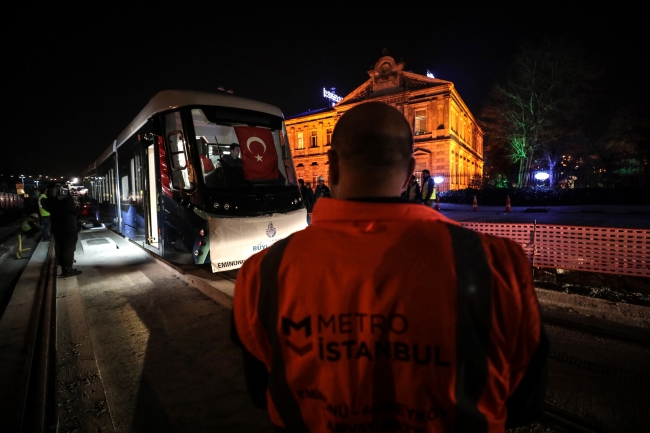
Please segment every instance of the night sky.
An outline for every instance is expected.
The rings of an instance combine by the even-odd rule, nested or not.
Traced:
[[[321,88],[335,87],[337,94],[344,96],[368,79],[367,73],[385,50],[410,71],[424,75],[429,69],[436,77],[453,82],[474,115],[478,115],[493,83],[504,80],[509,61],[521,42],[555,36],[578,41],[602,62],[610,89],[619,89],[621,99],[648,102],[648,38],[642,12],[621,3],[612,4],[608,10],[558,8],[547,3],[520,9],[423,6],[438,3],[372,2],[360,8],[336,8],[326,3],[305,3],[295,8],[256,10],[251,2],[243,9],[235,9],[222,2],[211,2],[201,6],[160,1],[144,9],[66,9],[29,5],[7,16],[3,31],[3,136],[0,174],[77,176],[100,155],[158,91],[169,89],[215,91],[220,85],[238,95],[276,104],[287,116],[327,106]]]

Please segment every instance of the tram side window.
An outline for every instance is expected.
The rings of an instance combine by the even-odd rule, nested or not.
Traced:
[[[126,175],[121,177],[121,184],[122,200],[124,201],[128,201],[129,199],[129,179],[128,175]]]
[[[172,176],[172,182],[175,188],[189,190],[193,188],[189,171],[188,160],[186,145],[183,134],[180,113],[177,112],[166,115],[166,127],[169,150],[171,160]]]

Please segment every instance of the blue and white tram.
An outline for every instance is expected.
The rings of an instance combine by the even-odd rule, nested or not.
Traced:
[[[162,91],[156,95],[98,159],[85,170],[84,183],[97,210],[98,219],[113,226],[119,233],[168,260],[179,263],[211,264],[213,272],[236,269],[252,254],[306,226],[306,211],[299,192],[282,113],[278,108],[267,104],[230,95],[187,91]],[[239,158],[232,158],[237,154],[236,147],[241,154]]]

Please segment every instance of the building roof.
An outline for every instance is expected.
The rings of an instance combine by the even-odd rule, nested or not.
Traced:
[[[315,114],[324,113],[329,111],[333,111],[335,110],[331,107],[324,107],[326,108],[321,108],[313,110],[309,110],[305,112],[297,114],[291,115],[285,117],[285,120],[290,120],[296,118],[302,117]]]

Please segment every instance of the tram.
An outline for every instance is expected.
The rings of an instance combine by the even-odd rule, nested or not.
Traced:
[[[298,187],[282,113],[276,106],[227,94],[168,90],[157,93],[109,147],[84,172],[84,185],[95,211],[95,217],[132,241],[170,261],[182,264],[210,265],[214,273],[239,268],[246,258],[294,232],[306,227],[306,212]]]

